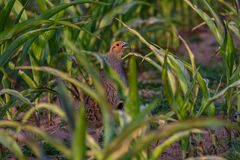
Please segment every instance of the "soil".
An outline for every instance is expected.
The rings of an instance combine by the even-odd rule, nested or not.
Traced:
[[[212,65],[216,65],[223,62],[222,61],[221,56],[217,53],[218,47],[219,46],[214,37],[210,32],[208,29],[202,28],[204,29],[199,29],[194,31],[184,30],[183,30],[178,34],[180,35],[186,40],[189,46],[195,57],[196,62],[197,64],[208,65],[208,66]],[[188,58],[188,54],[186,49],[184,45],[182,44],[181,44],[178,50],[178,53],[183,57]]]
[[[191,136],[192,145],[195,146],[190,148],[195,148],[197,149],[191,151],[188,154],[189,157],[203,156],[210,155],[215,156],[219,156],[223,155],[223,153],[228,151],[229,147],[227,143],[228,141],[228,137],[227,130],[224,128],[217,128],[219,129],[209,130],[203,130],[203,133],[199,136],[201,137],[197,137]],[[50,136],[56,137],[63,140],[68,140],[71,138],[71,134],[66,124],[61,121],[61,119],[56,116],[52,117],[52,121],[48,121],[46,115],[45,117],[41,117],[42,121],[41,119],[40,125],[42,129],[48,132]],[[182,160],[182,156],[181,147],[179,143],[180,142],[177,142],[170,145],[161,156],[159,159],[164,160]],[[89,132],[96,140],[100,138],[96,136],[96,131],[92,129],[89,129]],[[213,136],[215,136],[217,143],[215,147],[212,142],[213,142]],[[225,118],[222,114],[218,114],[218,118],[223,119]],[[161,143],[157,142],[152,145],[155,146],[155,147]],[[26,132],[24,135],[26,136]]]

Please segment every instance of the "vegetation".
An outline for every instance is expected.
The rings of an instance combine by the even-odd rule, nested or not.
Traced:
[[[238,43],[240,36],[240,18],[239,13],[240,5],[238,0],[217,0],[213,2],[209,0],[146,0],[141,1],[125,0],[107,0],[103,1],[87,0],[44,0],[0,0],[0,143],[0,159],[15,157],[21,160],[33,157],[40,159],[49,159],[53,156],[68,159],[158,159],[170,145],[180,141],[182,158],[191,157],[191,151],[195,146],[191,145],[194,135],[198,137],[203,133],[203,129],[212,129],[207,131],[214,137],[214,129],[218,127],[226,127],[230,137],[237,140],[233,143],[231,139],[226,140],[234,153],[239,147],[239,136],[233,137],[231,132],[235,130],[239,131],[239,117],[232,123],[233,115],[240,113],[240,96],[239,92],[240,80],[240,48]],[[183,28],[196,28],[207,27],[215,38],[219,48],[217,51],[222,59],[220,71],[216,72],[195,63],[195,56],[187,41],[177,34]],[[133,50],[122,58],[127,65],[129,86],[125,87],[117,75],[101,58],[115,40],[123,40],[130,43]],[[103,138],[99,143],[88,131],[84,106],[82,101],[83,94],[87,94],[97,101],[100,105],[104,123]],[[112,109],[104,98],[103,87],[100,82],[98,74],[100,68],[105,70],[109,76],[116,84],[124,102],[124,111],[116,111]],[[64,139],[51,135],[47,131],[40,127],[42,118],[46,118],[56,116],[60,119],[60,123],[54,125],[67,126],[70,134],[69,139]],[[149,86],[137,80],[137,68],[154,71],[160,82]],[[139,93],[139,88],[149,87],[161,93],[153,97],[143,99]],[[184,44],[189,58],[185,59],[176,54],[180,44]],[[227,115],[227,119],[223,120],[215,118],[220,111]],[[226,158],[238,159],[240,154],[226,154]],[[74,101],[77,97],[81,102],[78,107],[74,106]],[[212,145],[217,148],[216,139],[212,138]],[[217,81],[218,85],[210,85],[213,79]],[[193,156],[202,156],[199,152]],[[220,104],[215,101],[223,99]]]

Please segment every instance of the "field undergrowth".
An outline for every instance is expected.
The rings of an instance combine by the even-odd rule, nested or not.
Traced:
[[[0,159],[6,159],[15,158],[20,160],[31,159],[71,159],[75,160],[86,159],[112,160],[119,159],[196,159],[200,158],[211,159],[221,158],[232,159],[240,159],[239,121],[240,107],[240,13],[240,2],[236,0],[178,0],[115,0],[44,0],[0,0]],[[129,83],[126,87],[121,80],[110,66],[103,60],[106,56],[112,43],[118,40],[122,40],[129,43],[131,50],[122,57]],[[99,104],[103,120],[103,126],[100,132],[100,137],[96,137],[95,130],[89,127],[86,117],[86,108],[83,101],[83,95],[88,95]],[[123,110],[115,110],[107,101],[99,74],[103,70],[116,86],[123,102]]]

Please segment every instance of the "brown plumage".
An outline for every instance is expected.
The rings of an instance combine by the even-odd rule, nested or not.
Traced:
[[[126,48],[128,48],[128,44],[122,41],[118,41],[114,43],[113,43],[107,56],[107,62],[112,69],[116,72],[122,81],[126,84],[127,84],[126,78],[123,69],[121,58]],[[90,127],[95,128],[100,128],[102,125],[102,116],[99,105],[91,98],[87,96],[84,101],[85,101],[86,111],[88,123]],[[100,74],[101,81],[105,90],[105,95],[109,104],[111,104],[115,109],[120,105],[121,101],[120,96],[115,85],[112,80],[108,78],[108,77],[104,71],[101,71]]]

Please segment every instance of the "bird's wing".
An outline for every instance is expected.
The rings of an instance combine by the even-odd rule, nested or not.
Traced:
[[[93,100],[90,96],[86,95],[84,98],[84,103],[85,103],[87,119],[90,126],[96,128],[100,128],[102,125],[102,115],[100,109],[100,108],[97,102]]]
[[[126,64],[125,66],[124,63],[121,64],[123,73],[121,76],[123,76],[121,78],[124,82],[127,87],[128,85],[127,76],[127,72],[128,68]]]

